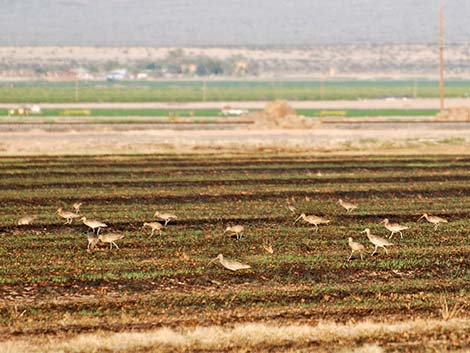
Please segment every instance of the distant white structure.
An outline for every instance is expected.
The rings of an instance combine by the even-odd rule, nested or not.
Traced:
[[[41,114],[42,111],[40,106],[38,105],[32,105],[29,109],[31,114]]]
[[[109,81],[118,81],[123,80],[128,78],[128,71],[125,69],[118,69],[120,70],[115,70],[110,72],[106,74],[106,79]]]
[[[244,114],[248,113],[248,110],[240,109],[233,109],[229,107],[223,107],[221,110],[222,114],[225,116],[240,116]]]
[[[41,114],[42,111],[40,106],[38,105],[34,105],[30,106],[24,106],[16,108],[10,109],[8,111],[8,116],[19,115],[27,115],[25,116],[32,114],[32,115],[37,114]]]

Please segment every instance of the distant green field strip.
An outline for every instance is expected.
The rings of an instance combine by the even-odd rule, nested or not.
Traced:
[[[439,97],[439,84],[434,81],[331,81],[325,82],[313,81],[228,81],[206,82],[205,87],[203,81],[173,82],[136,82],[129,81],[116,83],[102,82],[81,82],[76,90],[75,82],[57,83],[39,81],[37,82],[13,83],[8,82],[0,84],[0,103],[39,103],[94,102],[193,102],[206,100],[211,101],[251,101],[281,99],[298,100],[311,100],[366,99],[392,97]],[[446,86],[446,97],[466,97],[470,95],[470,81],[447,81]]]
[[[163,109],[43,109],[42,114],[33,116],[34,118],[49,117],[74,116],[81,117],[87,116],[92,117],[188,117],[219,117],[223,116],[220,109],[181,109],[177,110]],[[299,114],[310,117],[326,117],[330,116],[349,117],[373,117],[396,116],[434,116],[439,110],[431,109],[333,109],[328,109],[324,110],[318,109],[298,109]],[[9,112],[5,109],[0,109],[0,116],[7,116]],[[258,111],[254,109],[250,111]]]
[[[328,116],[332,116],[359,117],[371,117],[394,116],[431,116],[436,114],[439,110],[429,109],[348,109],[344,110],[340,109],[326,109],[322,110],[316,109],[300,109],[296,111],[302,115],[312,117]]]

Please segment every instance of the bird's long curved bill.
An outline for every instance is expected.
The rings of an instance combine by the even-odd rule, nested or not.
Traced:
[[[206,265],[208,266],[213,263],[219,258],[217,257],[213,259]]]
[[[424,218],[424,215],[420,216],[422,217],[419,217],[417,221],[418,221]]]
[[[294,222],[295,225],[301,218],[301,216],[299,216]]]

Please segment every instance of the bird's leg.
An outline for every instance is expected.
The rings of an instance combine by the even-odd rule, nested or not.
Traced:
[[[165,223],[164,226],[168,226],[167,225],[169,221],[168,218],[166,221],[165,219]]]
[[[350,257],[349,256],[348,261],[350,261],[354,253],[354,250],[352,250]]]
[[[314,224],[315,228],[315,231],[318,232],[319,227],[317,226],[319,225]]]
[[[388,251],[386,247],[384,245],[383,248],[385,251],[388,256]]]
[[[361,260],[363,260],[363,254],[361,250],[360,253]]]
[[[391,233],[388,238],[390,239],[393,238],[394,232],[391,232]]]
[[[116,243],[112,242],[113,245],[118,249],[120,249]]]
[[[370,255],[373,256],[374,256],[374,255],[377,251],[378,247],[376,244],[375,247],[374,252]]]
[[[97,233],[95,234],[99,235],[100,227],[97,228]]]
[[[150,235],[150,237],[153,236],[154,230],[153,228]]]
[[[403,235],[401,231],[399,231],[399,232],[401,239],[403,239]]]
[[[434,230],[437,230],[438,228],[439,223],[436,223],[435,228],[434,226]]]
[[[68,224],[68,220],[67,218],[65,224],[67,225]]]

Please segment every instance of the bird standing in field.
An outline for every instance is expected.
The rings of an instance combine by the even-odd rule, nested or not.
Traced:
[[[87,232],[87,239],[88,241],[87,250],[93,250],[96,245],[99,241],[99,239],[97,235],[92,232]]]
[[[57,211],[58,215],[63,218],[66,219],[66,223],[64,224],[71,224],[73,220],[74,219],[79,217],[81,216],[77,214],[72,212],[64,211],[63,212],[62,208],[58,208]]]
[[[81,202],[75,202],[73,205],[74,212],[75,211],[78,215],[80,212],[80,208],[82,204]]]
[[[291,213],[295,214],[297,211],[296,207],[289,203],[288,202],[287,207],[290,211]]]
[[[248,269],[252,267],[250,266],[242,263],[235,260],[228,259],[226,258],[221,254],[218,255],[218,256],[208,263],[210,264],[218,260],[223,267],[229,270],[234,271],[240,270],[243,269]]]
[[[375,247],[374,251],[371,255],[373,256],[377,251],[379,247],[383,248],[385,251],[387,255],[388,253],[388,249],[387,251],[386,246],[390,246],[394,245],[387,240],[383,238],[378,236],[372,235],[369,228],[366,228],[365,230],[360,233],[366,233],[367,236],[369,240]]]
[[[97,221],[93,220],[89,220],[85,217],[80,218],[80,220],[86,225],[91,228],[94,233],[97,228],[96,235],[99,235],[99,232],[101,228],[104,228],[108,226],[104,223]]]
[[[19,219],[17,223],[19,225],[28,225],[32,223],[33,221],[37,219],[37,216],[31,216],[27,215],[29,216],[25,216]]]
[[[341,199],[339,199],[338,202],[342,207],[346,209],[347,213],[349,213],[358,208],[358,204],[356,204],[349,202],[344,201]]]
[[[365,248],[361,243],[353,241],[352,237],[349,237],[348,240],[348,244],[349,246],[352,250],[350,257],[348,259],[349,262],[353,256],[354,252],[359,252],[362,261],[363,259],[363,252],[365,249]]]
[[[231,236],[235,235],[237,240],[239,240],[242,236],[243,230],[244,232],[244,227],[240,225],[235,225],[233,226],[227,226],[223,234],[227,233]]]
[[[148,227],[151,229],[151,233],[150,236],[154,236],[153,235],[155,231],[159,231],[159,235],[161,236],[162,234],[162,230],[164,227],[161,223],[157,222],[148,222],[143,223],[143,228]]]
[[[123,234],[113,233],[108,233],[106,234],[102,234],[98,236],[99,241],[103,242],[104,243],[109,243],[110,245],[110,250],[112,250],[113,245],[118,249],[119,249],[118,245],[114,242],[121,239],[125,237],[124,236]]]
[[[386,229],[390,231],[391,233],[388,238],[392,238],[395,233],[399,233],[401,238],[403,238],[403,236],[402,231],[405,230],[409,229],[409,227],[400,225],[401,224],[394,223],[390,223],[388,218],[385,218],[384,220],[379,223],[383,223]]]
[[[437,216],[427,215],[429,214],[425,213],[419,218],[418,217],[418,221],[424,218],[430,223],[434,224],[435,226],[434,228],[436,231],[440,223],[448,223],[448,220]]]
[[[331,222],[331,221],[315,215],[311,215],[307,216],[303,213],[295,220],[294,224],[295,224],[301,219],[302,219],[306,222],[314,226],[315,226],[315,230],[318,231],[319,227],[318,226],[322,224],[327,224]]]
[[[153,216],[159,219],[164,220],[165,222],[164,226],[166,226],[169,222],[177,219],[177,216],[173,214],[169,213],[161,213],[158,211],[157,210]]]

